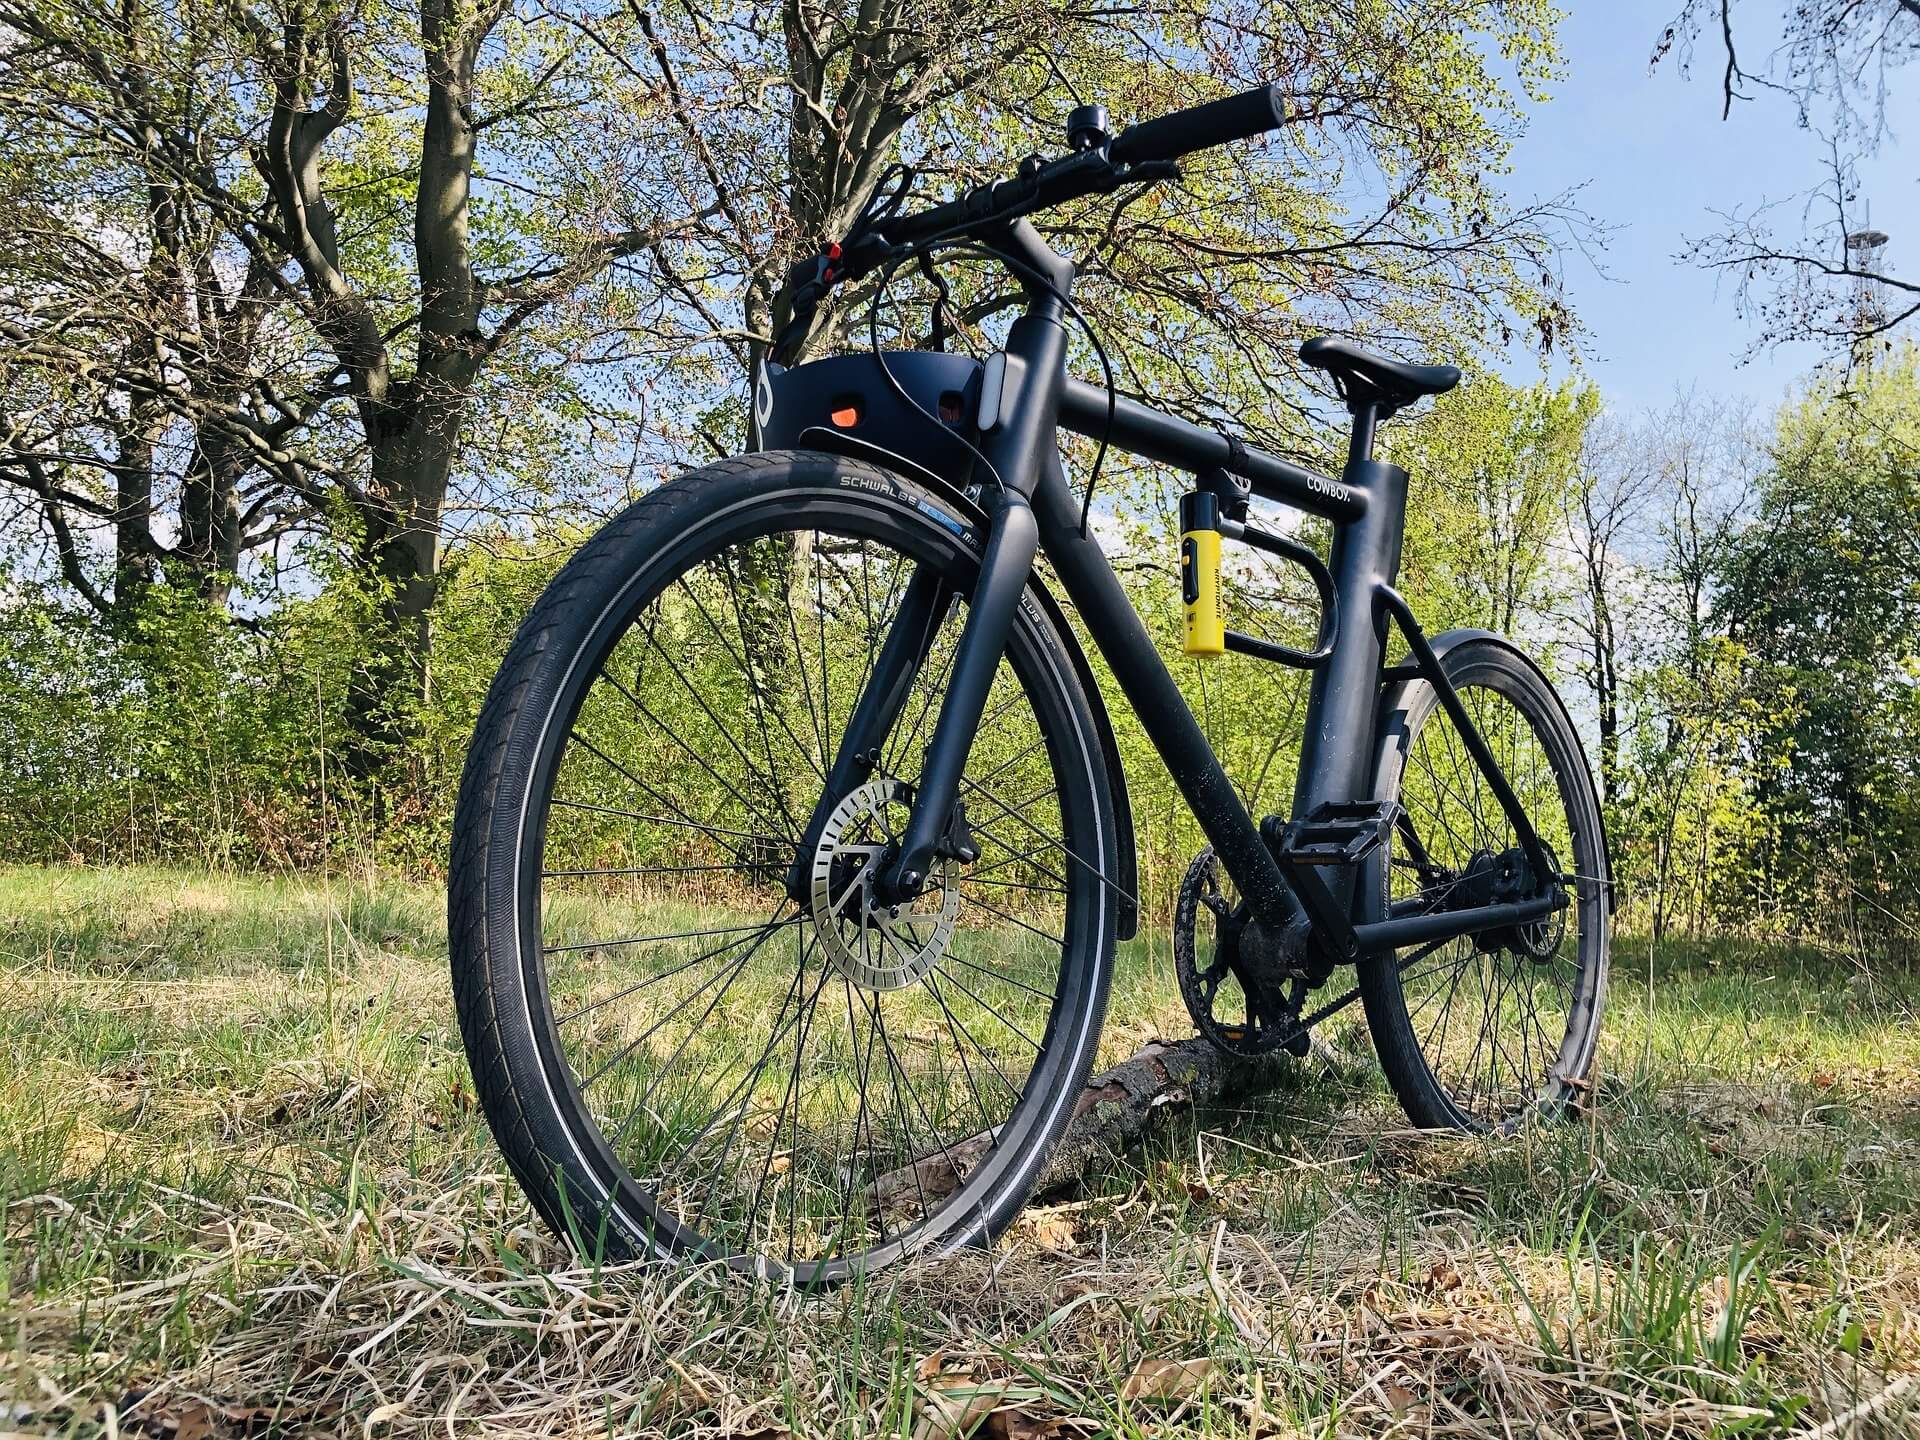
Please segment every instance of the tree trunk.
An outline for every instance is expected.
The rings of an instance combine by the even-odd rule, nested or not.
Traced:
[[[415,404],[391,429],[377,432],[367,501],[362,508],[358,562],[373,597],[363,655],[349,688],[350,737],[345,758],[349,773],[363,779],[373,777],[403,753],[417,731],[419,710],[426,699],[431,608],[436,594],[443,511],[456,450],[462,400],[430,406]]]
[[[1603,579],[1596,574],[1592,597],[1595,620],[1594,628],[1595,692],[1599,737],[1599,752],[1602,796],[1609,804],[1618,800],[1620,781],[1617,648],[1613,619],[1605,592]]]
[[[347,762],[350,773],[369,778],[403,753],[417,731],[418,710],[426,698],[431,609],[436,593],[442,520],[466,406],[487,351],[479,329],[481,298],[470,260],[469,209],[475,142],[473,111],[476,52],[501,10],[477,21],[448,0],[425,0],[421,8],[421,34],[428,84],[415,212],[415,258],[422,297],[415,373],[406,381],[369,383],[361,408],[373,453],[370,482],[362,508],[359,563],[375,591],[373,630],[349,695],[350,744]]]
[[[230,598],[244,540],[238,486],[249,467],[250,459],[236,440],[202,429],[196,438],[195,449],[182,480],[180,536],[175,552],[190,565],[203,599],[223,608]]]
[[[131,620],[154,577],[151,524],[154,446],[151,437],[152,422],[151,405],[136,398],[117,439],[113,472],[115,488],[114,511],[115,558],[113,608],[118,622]]]

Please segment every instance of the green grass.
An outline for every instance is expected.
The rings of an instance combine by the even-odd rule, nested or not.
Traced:
[[[387,883],[239,878],[156,870],[0,870],[0,1275],[5,1277],[0,1429],[188,1435],[299,1432],[887,1435],[995,1410],[983,1434],[1792,1436],[1841,1418],[1833,1435],[1920,1434],[1920,979],[1812,952],[1739,945],[1618,944],[1595,1109],[1506,1143],[1415,1136],[1370,1068],[1299,1075],[1244,1108],[1177,1117],[1147,1151],[1112,1158],[1075,1195],[1033,1208],[995,1252],[907,1270],[822,1299],[773,1294],[704,1270],[582,1265],[540,1228],[502,1170],[472,1099],[451,1015],[439,892]],[[1108,1052],[1179,1030],[1163,938],[1129,945],[1114,992]]]

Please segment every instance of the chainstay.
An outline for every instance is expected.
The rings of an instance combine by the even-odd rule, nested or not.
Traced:
[[[1293,1028],[1273,1043],[1272,1049],[1282,1049],[1302,1036],[1310,1033],[1313,1028],[1351,1005],[1362,997],[1362,988],[1356,985],[1346,992],[1294,1021]],[[1408,968],[1429,956],[1447,942],[1443,941],[1417,948],[1404,958],[1396,962],[1396,971],[1402,973]]]

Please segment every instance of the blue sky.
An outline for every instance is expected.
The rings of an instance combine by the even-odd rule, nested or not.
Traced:
[[[1675,0],[1562,0],[1571,13],[1561,31],[1568,72],[1550,102],[1533,110],[1507,186],[1516,199],[1543,198],[1586,181],[1577,203],[1612,231],[1595,264],[1575,253],[1566,258],[1566,280],[1576,310],[1588,328],[1586,367],[1615,406],[1659,406],[1678,389],[1693,386],[1771,407],[1819,357],[1807,346],[1747,357],[1755,331],[1737,315],[1731,285],[1677,258],[1687,239],[1713,230],[1715,212],[1767,201],[1790,201],[1820,180],[1823,150],[1818,137],[1800,129],[1787,97],[1768,94],[1735,106],[1732,119],[1722,124],[1718,45],[1703,38],[1689,79],[1670,56],[1651,72],[1648,61],[1655,41],[1680,6]],[[1920,89],[1911,70],[1889,105],[1890,135],[1876,160],[1861,168],[1874,225],[1890,234],[1888,269],[1909,273],[1920,268],[1920,173],[1912,141],[1920,137]],[[1742,61],[1751,68],[1777,40],[1778,0],[1743,6]],[[1799,214],[1791,205],[1780,214],[1783,221]]]

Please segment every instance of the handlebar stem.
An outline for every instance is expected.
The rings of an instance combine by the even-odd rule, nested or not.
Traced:
[[[1006,227],[1004,234],[988,245],[1033,272],[1043,284],[1037,283],[1035,276],[1019,275],[1035,313],[1045,313],[1056,320],[1061,317],[1077,272],[1073,262],[1050,247],[1029,220],[1021,218]]]

